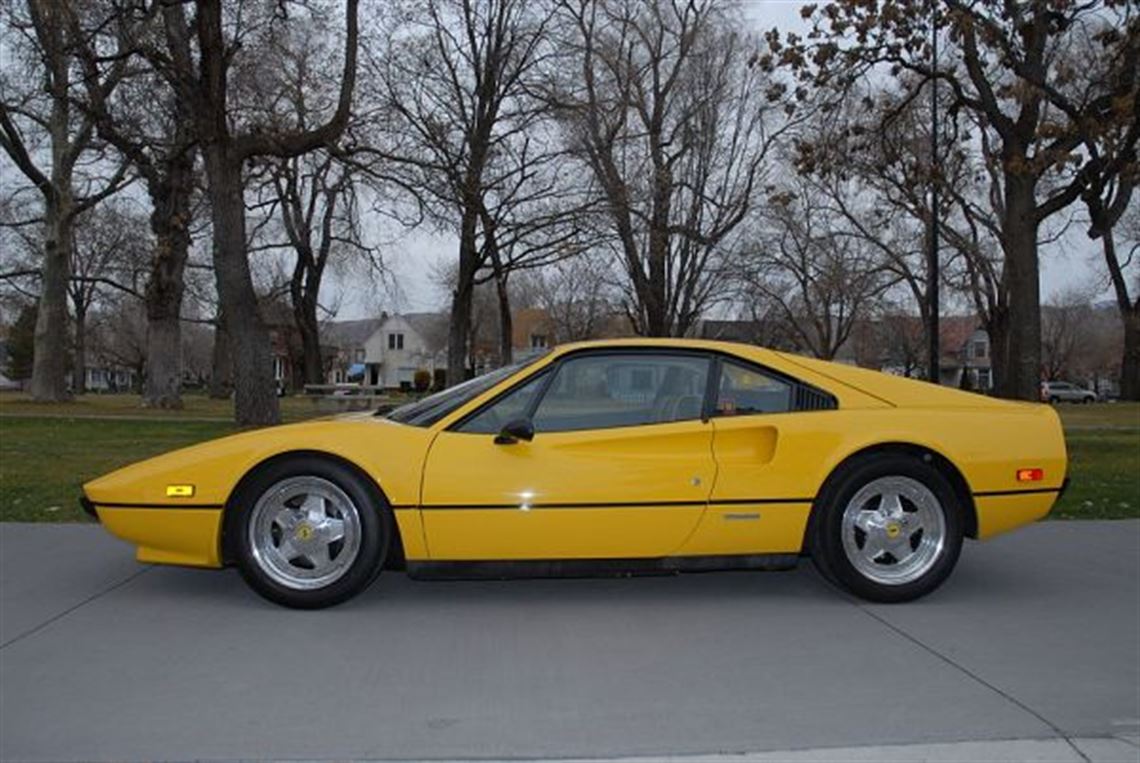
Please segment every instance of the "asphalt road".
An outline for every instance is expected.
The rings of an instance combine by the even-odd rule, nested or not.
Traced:
[[[367,594],[334,610],[298,613],[267,604],[248,591],[236,573],[138,566],[127,548],[92,526],[0,525],[0,758],[74,760],[594,757],[735,752],[973,740],[1127,736],[1140,734],[1140,522],[1043,523],[985,544],[968,543],[956,574],[939,592],[919,602],[896,606],[865,605],[831,590],[806,562],[794,573],[712,573],[662,578],[426,583],[387,573]]]

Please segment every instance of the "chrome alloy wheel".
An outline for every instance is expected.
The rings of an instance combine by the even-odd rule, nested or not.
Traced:
[[[295,590],[311,590],[324,587],[336,581],[348,571],[359,553],[362,537],[361,521],[358,508],[344,491],[332,482],[315,476],[299,476],[281,480],[264,492],[254,507],[248,524],[249,544],[255,562],[264,573],[279,584]]]
[[[903,585],[919,579],[930,570],[941,556],[946,540],[947,528],[942,506],[933,492],[921,482],[908,477],[888,476],[873,480],[862,487],[848,502],[842,517],[842,543],[847,558],[859,573],[871,581],[886,585]]]

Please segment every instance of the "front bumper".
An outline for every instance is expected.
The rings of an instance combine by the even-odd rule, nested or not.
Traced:
[[[142,562],[216,568],[222,566],[220,551],[221,527],[223,515],[222,507],[196,507],[190,508],[163,506],[112,505],[97,505],[84,494],[79,500],[82,510],[115,536],[137,547],[137,559]]]

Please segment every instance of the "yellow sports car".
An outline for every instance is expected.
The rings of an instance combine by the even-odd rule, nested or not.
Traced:
[[[1045,516],[1065,486],[1067,455],[1057,414],[1047,405],[1003,401],[875,372],[744,345],[714,341],[634,339],[568,344],[526,363],[503,368],[383,414],[356,414],[247,432],[166,454],[116,471],[84,485],[83,506],[112,533],[138,546],[139,561],[211,567],[235,564],[255,591],[283,605],[313,609],[338,603],[364,590],[385,567],[404,568],[413,576],[496,576],[785,568],[808,554],[828,580],[870,600],[903,602],[933,591],[953,569],[965,537],[983,539]]]

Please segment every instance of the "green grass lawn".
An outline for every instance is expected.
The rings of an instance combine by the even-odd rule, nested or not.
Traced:
[[[1140,404],[1121,403],[1117,404],[1061,405],[1058,409],[1065,427],[1070,463],[1071,486],[1049,516],[1060,519],[1140,518]]]
[[[163,452],[233,432],[237,429],[232,423],[172,419],[140,420],[122,420],[90,417],[24,417],[0,416],[0,521],[74,521],[86,518],[77,504],[81,485],[88,480],[122,466]]]
[[[4,394],[0,396],[0,521],[75,521],[85,518],[77,504],[81,484],[89,479],[135,461],[173,449],[234,432],[238,428],[228,420],[230,402],[189,396],[184,411],[170,412],[140,408],[137,397],[125,395],[86,396],[64,405],[39,405],[15,395]],[[1100,404],[1083,406],[1063,404],[1059,409],[1066,429],[1072,486],[1050,516],[1061,519],[1140,518],[1140,404]],[[311,402],[300,398],[284,399],[282,407],[285,420],[299,420],[319,413]]]
[[[212,399],[203,394],[188,394],[183,396],[184,409],[178,410],[167,410],[143,407],[140,396],[128,394],[85,394],[63,404],[37,403],[21,393],[0,392],[0,416],[49,416],[143,418],[164,420],[179,419],[217,419],[221,421],[232,421],[234,404],[228,399]],[[280,398],[282,420],[294,421],[325,413],[317,408],[313,401],[301,396]]]

